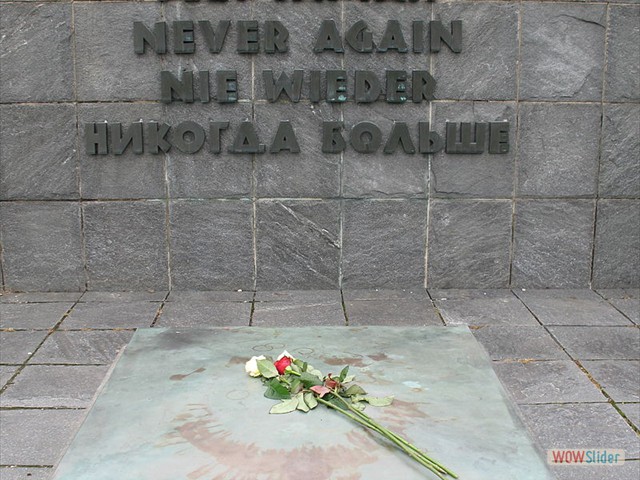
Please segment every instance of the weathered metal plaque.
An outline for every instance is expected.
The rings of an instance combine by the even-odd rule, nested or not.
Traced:
[[[397,328],[393,327],[314,327],[273,329],[244,327],[205,329],[139,329],[133,337],[56,472],[56,480],[203,480],[394,479],[436,478],[383,439],[369,433],[340,414],[320,406],[309,413],[295,412],[285,415],[267,414],[274,401],[263,397],[264,388],[261,381],[245,374],[244,362],[253,355],[265,354],[277,356],[284,348],[326,373],[337,373],[348,363],[358,383],[372,395],[396,395],[392,406],[381,408],[367,407],[367,412],[386,426],[402,434],[459,475],[462,480],[543,480],[552,478],[543,460],[512,410],[505,393],[491,367],[489,358],[466,327]]]

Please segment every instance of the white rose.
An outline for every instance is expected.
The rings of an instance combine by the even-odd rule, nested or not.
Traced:
[[[276,360],[280,360],[285,357],[291,358],[293,360],[295,359],[288,351],[284,350],[277,358]]]
[[[267,359],[263,354],[259,356],[253,356],[250,360],[246,362],[245,366],[245,370],[250,376],[254,377],[258,377],[261,375],[258,368],[257,361]]]

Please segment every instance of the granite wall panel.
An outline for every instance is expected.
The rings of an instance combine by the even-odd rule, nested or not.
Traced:
[[[621,287],[640,287],[640,123],[640,35],[638,2],[626,0],[576,1],[535,0],[402,2],[231,0],[226,2],[144,1],[0,1],[0,272],[4,290],[178,290],[386,288]],[[509,152],[468,154],[427,150],[425,123],[444,140],[447,122],[505,122],[509,123]],[[304,70],[300,98],[268,99],[265,78],[294,77],[294,70]],[[456,53],[444,42],[437,53],[430,34],[430,21],[441,21],[447,30],[453,20],[462,20],[462,50]],[[358,153],[351,129],[365,121],[380,127],[380,145],[370,153]],[[156,34],[157,48],[165,25],[167,53],[159,53],[147,43],[144,53],[135,53],[133,22],[140,22]],[[162,100],[161,74],[164,70],[189,91],[188,72],[194,72],[193,101],[183,102],[177,84],[169,102]],[[324,20],[332,20],[344,52],[314,50]],[[414,99],[413,71],[429,72],[435,81],[432,99]],[[356,71],[365,71],[381,85],[371,100],[355,96]],[[327,70],[345,70],[344,100],[328,101]],[[288,35],[288,51],[269,52],[268,22],[279,22]],[[256,42],[256,53],[242,53],[242,22],[257,19]],[[94,154],[84,128],[104,131],[107,154]],[[345,144],[332,153],[322,122],[335,122]],[[281,121],[296,135],[283,151],[275,152]],[[393,69],[407,74],[394,99],[386,77]],[[254,142],[242,134],[252,128],[265,152],[241,152]],[[217,52],[214,44],[220,21],[229,20],[229,29]],[[124,153],[115,155],[119,122],[123,128]],[[235,71],[236,81],[216,83],[221,71]],[[139,153],[125,134],[142,131]],[[312,86],[311,70],[319,71],[318,88]],[[389,143],[393,131],[409,137]],[[369,40],[372,52],[355,51]],[[193,20],[193,30],[177,22]],[[363,143],[378,141],[367,133]],[[287,151],[295,142],[301,152]]]

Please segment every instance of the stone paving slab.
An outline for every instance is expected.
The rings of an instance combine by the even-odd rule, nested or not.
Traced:
[[[574,362],[568,360],[554,361],[494,362],[493,367],[496,373],[516,402],[520,404],[534,404],[580,402],[601,402],[606,400],[599,390],[577,366]]]
[[[136,328],[150,327],[155,319],[159,308],[159,303],[144,301],[135,301],[117,302],[113,301],[103,302],[97,301],[89,303],[79,303],[62,323],[59,329],[108,329],[123,328],[127,329]]]
[[[392,289],[346,289],[342,292],[344,301],[375,300],[393,300],[402,299],[425,300],[429,299],[427,292],[423,289],[400,289],[396,290]]]
[[[111,292],[89,291],[82,296],[81,301],[82,303],[95,302],[137,302],[143,301],[156,302],[162,302],[167,296],[168,292],[164,291],[154,292]]]
[[[52,465],[56,464],[85,416],[86,410],[59,410],[17,409],[15,410],[0,410],[0,423],[2,427],[0,431],[0,445],[2,445],[2,457],[1,464],[6,465]]]
[[[545,325],[628,325],[632,323],[611,305],[594,292],[590,290],[532,290],[528,289],[514,292],[523,301],[541,323]]]
[[[406,299],[367,300],[359,300],[345,301],[345,312],[350,326],[369,325],[417,326],[436,325],[443,325],[442,321],[428,298],[418,300],[410,298]]]
[[[256,303],[263,302],[285,302],[293,304],[328,304],[342,301],[341,295],[339,290],[289,290],[285,291],[256,291],[255,298]]]
[[[254,296],[254,292],[241,290],[235,291],[188,291],[172,290],[167,298],[167,302],[179,301],[184,302],[251,302]]]
[[[319,326],[346,326],[346,320],[341,302],[334,301],[330,302],[320,301],[317,303],[291,303],[278,301],[274,302],[267,302],[255,303],[252,319],[252,326],[262,327],[281,326],[290,327],[316,325]]]
[[[485,326],[473,330],[474,336],[485,348],[493,360],[517,359],[550,360],[566,360],[567,356],[542,326]]]
[[[169,302],[165,304],[159,316],[155,325],[162,327],[206,327],[229,326],[248,326],[250,321],[251,309],[251,304],[242,302],[211,302],[195,301],[191,302],[178,301],[174,302]]]
[[[600,361],[583,361],[581,362],[584,367],[614,401],[619,402],[640,402],[640,361],[626,361],[602,360]]]
[[[264,399],[262,383],[245,375],[243,364],[246,358],[257,353],[277,354],[284,347],[326,372],[350,363],[362,386],[374,394],[395,393],[395,409],[372,409],[369,414],[427,448],[433,456],[452,467],[465,479],[511,480],[516,470],[520,480],[552,478],[508,403],[484,353],[465,327],[429,327],[419,328],[359,327],[344,329],[315,327],[266,329],[256,328],[192,330],[138,329],[57,470],[56,479],[170,479],[203,476],[214,478],[277,478],[283,480],[300,478],[299,465],[307,472],[321,471],[317,478],[346,478],[389,479],[389,471],[402,480],[424,478],[426,473],[394,450],[362,433],[360,427],[329,410],[280,416],[267,414],[272,402]],[[421,369],[408,368],[417,364],[425,365]]]
[[[0,389],[4,387],[4,385],[8,382],[18,369],[18,367],[16,366],[0,366]]]
[[[21,364],[27,360],[29,356],[33,353],[38,346],[46,337],[49,332],[43,331],[0,331],[0,344],[2,347],[0,350],[0,363],[17,364]]]
[[[85,408],[89,406],[96,392],[108,370],[109,366],[53,366],[27,365],[13,381],[0,398],[0,406],[7,407],[58,407]]]
[[[582,360],[617,359],[640,359],[640,330],[636,327],[584,327],[550,326],[549,331],[554,335],[572,357]]]
[[[617,405],[623,412],[630,421],[634,424],[636,428],[640,429],[640,403],[618,403]]]
[[[54,327],[73,306],[72,302],[62,302],[58,303],[31,303],[27,304],[19,303],[12,303],[0,304],[0,328],[27,329],[49,329]]]
[[[44,303],[67,302],[76,302],[83,296],[83,292],[21,292],[17,293],[11,292],[0,292],[0,303]]]
[[[443,290],[430,291],[439,310],[447,325],[465,324],[470,325],[526,325],[535,326],[540,325],[535,318],[517,297],[513,295],[511,290],[455,290],[451,291]]]
[[[134,332],[131,331],[56,331],[47,339],[32,359],[32,363],[88,364],[110,364],[116,357],[118,353],[129,341]]]
[[[53,469],[50,467],[0,467],[0,480],[49,480],[53,474]]]
[[[558,480],[637,480],[640,476],[640,461],[627,461],[621,465],[586,467],[588,466],[561,466],[553,467],[552,470]]]

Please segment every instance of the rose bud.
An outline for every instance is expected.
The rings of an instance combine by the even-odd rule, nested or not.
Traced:
[[[285,373],[286,368],[290,366],[292,364],[292,360],[290,357],[284,356],[283,357],[275,362],[274,361],[274,366],[275,366],[279,374],[282,375]]]

